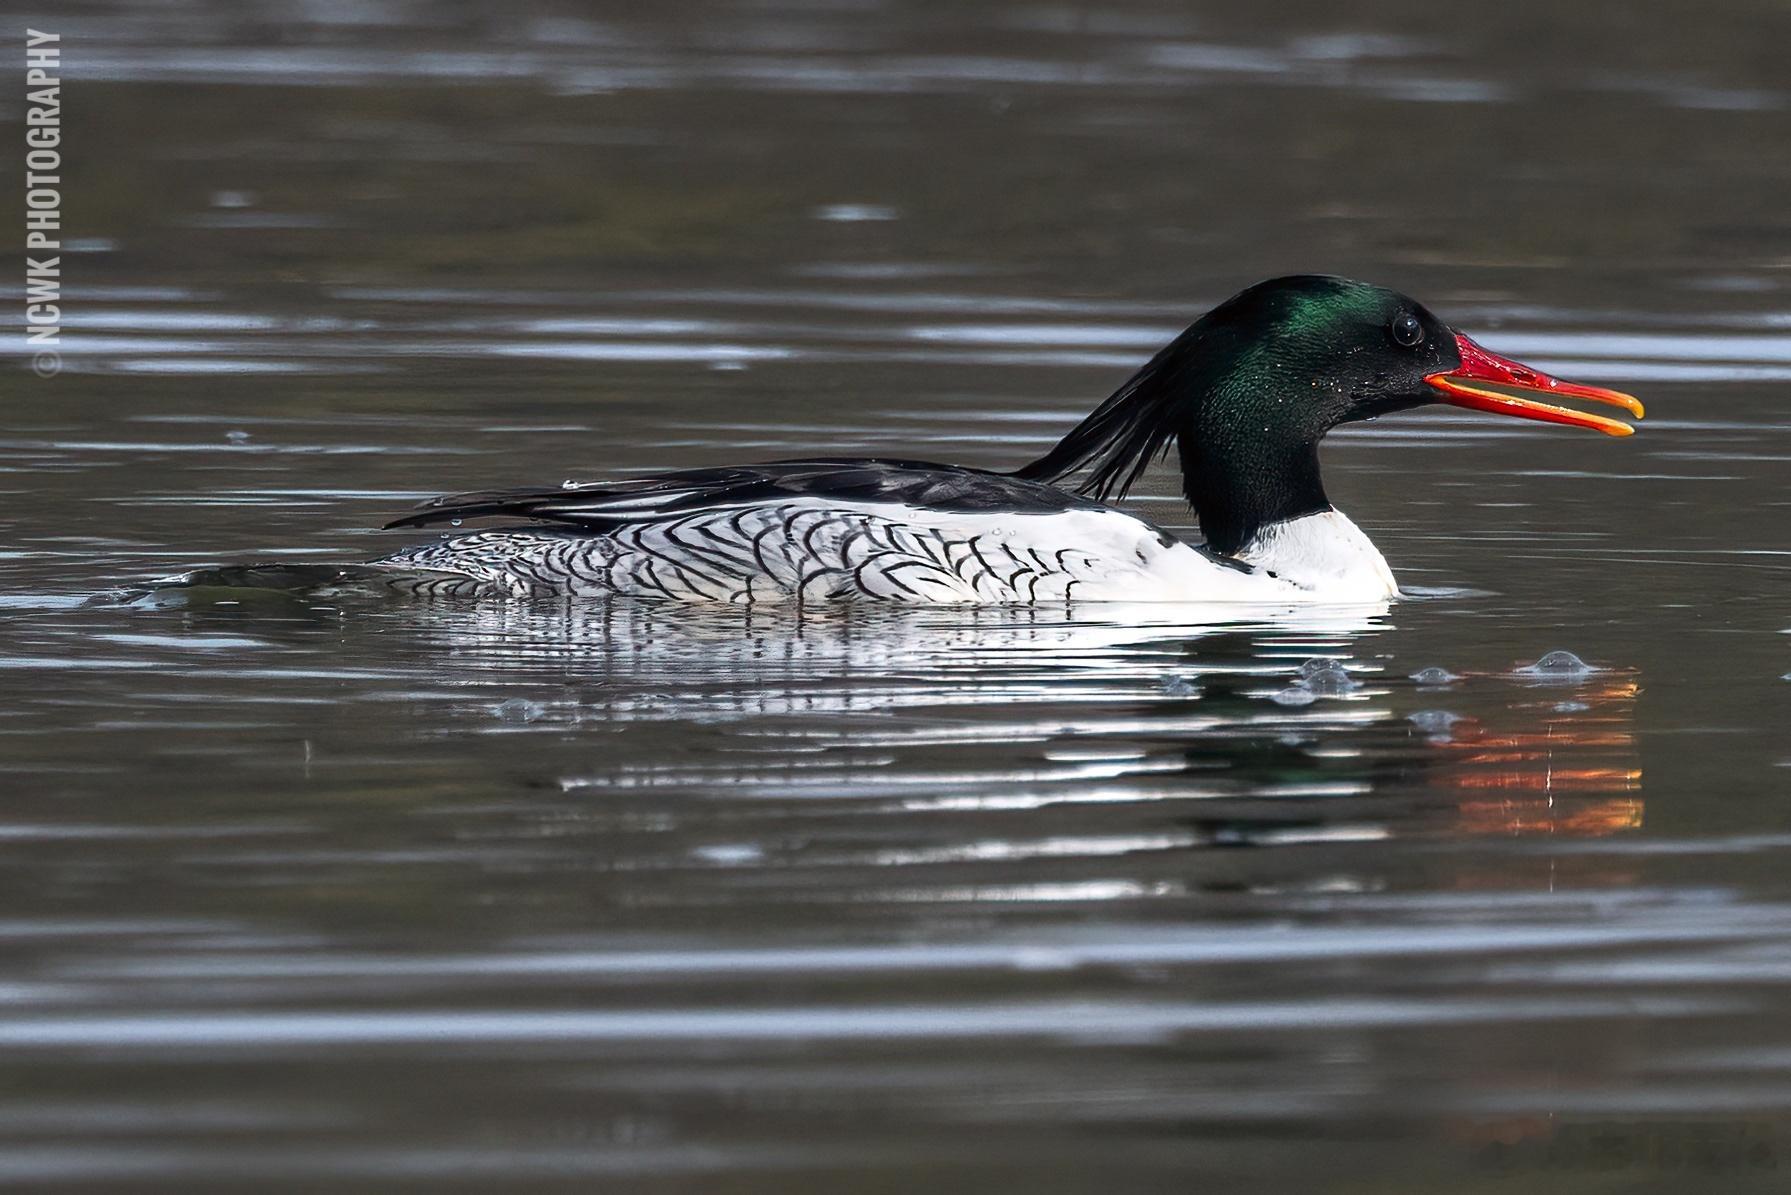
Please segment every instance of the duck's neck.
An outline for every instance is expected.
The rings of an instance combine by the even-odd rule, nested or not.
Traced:
[[[1279,439],[1262,427],[1209,429],[1177,438],[1186,496],[1198,517],[1202,533],[1213,550],[1234,556],[1270,526],[1332,509],[1321,481],[1316,440]]]

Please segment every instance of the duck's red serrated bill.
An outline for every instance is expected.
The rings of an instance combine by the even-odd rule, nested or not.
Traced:
[[[1616,436],[1629,436],[1634,430],[1627,422],[1465,384],[1469,381],[1490,382],[1517,390],[1560,398],[1576,398],[1623,408],[1639,420],[1645,413],[1641,402],[1627,393],[1563,381],[1532,368],[1489,352],[1458,331],[1455,335],[1461,362],[1457,368],[1426,376],[1426,383],[1440,392],[1441,400],[1460,407],[1546,422],[1589,428]]]

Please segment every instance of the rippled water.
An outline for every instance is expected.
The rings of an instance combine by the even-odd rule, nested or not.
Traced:
[[[1500,1188],[1699,1183],[1774,1190],[1791,1158],[1791,817],[1785,812],[1791,231],[1784,11],[1740,0],[1654,24],[1623,5],[1212,9],[1124,5],[305,6],[69,5],[69,313],[61,377],[11,377],[0,511],[0,855],[0,1182],[181,1189],[235,1184],[701,1190]],[[1414,597],[1386,609],[1201,625],[1188,610],[737,612],[312,598],[232,591],[83,605],[91,595],[206,563],[365,559],[406,541],[371,528],[433,493],[809,453],[886,453],[1007,467],[1046,445],[1196,313],[1252,279],[1294,269],[1348,272],[1410,290],[1494,349],[1645,397],[1651,417],[1627,442],[1429,409],[1336,434],[1326,449],[1332,497],[1372,534]],[[1159,477],[1136,506],[1169,526],[1188,518]],[[1557,648],[1593,666],[1566,676],[1520,671]]]

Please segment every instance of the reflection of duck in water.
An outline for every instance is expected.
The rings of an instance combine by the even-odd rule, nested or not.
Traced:
[[[924,774],[986,774],[989,783],[946,795],[951,801],[1013,806],[1011,783],[1025,780],[1038,803],[1157,802],[1202,845],[1272,845],[1407,837],[1605,835],[1642,825],[1641,771],[1634,731],[1639,682],[1634,671],[1598,669],[1544,683],[1522,672],[1479,672],[1415,686],[1386,675],[1367,646],[1388,627],[1378,608],[1312,606],[1225,625],[1185,618],[1176,606],[1108,604],[1071,608],[848,608],[803,615],[787,607],[679,609],[651,603],[498,603],[424,605],[401,625],[451,659],[472,715],[575,725],[703,724],[728,741],[728,726],[746,726],[752,776],[835,782],[843,792],[865,786],[863,751],[925,750]],[[711,762],[734,785],[741,759],[728,754]],[[498,703],[528,680],[535,700]],[[676,758],[644,765],[685,774],[689,761]],[[777,741],[802,745],[792,757],[765,750]],[[1003,772],[978,753],[997,745]],[[1312,695],[1308,702],[1279,701],[1291,690]],[[600,767],[579,785],[602,787]]]
[[[569,713],[605,720],[697,716],[708,722],[763,715],[874,713],[973,706],[1006,707],[1016,719],[1043,717],[1050,726],[1083,725],[1098,733],[1164,716],[1176,735],[1191,721],[1203,726],[1247,722],[1268,704],[1254,699],[1210,717],[1195,699],[1209,684],[1258,683],[1267,670],[1261,651],[1343,649],[1357,637],[1385,627],[1386,603],[1285,608],[1202,606],[1197,617],[1175,605],[1110,603],[1055,607],[833,607],[804,613],[788,606],[683,608],[648,602],[489,602],[424,605],[404,615],[407,632],[452,655],[457,676],[503,684],[535,672],[570,696]],[[1351,721],[1369,711],[1351,706]]]
[[[1615,391],[1565,383],[1487,352],[1402,294],[1339,278],[1297,275],[1252,286],[1210,312],[1176,338],[1045,456],[1011,475],[909,461],[821,459],[676,473],[615,484],[570,483],[552,490],[462,494],[435,500],[393,526],[414,526],[496,516],[531,520],[533,524],[471,531],[409,548],[370,566],[416,592],[605,595],[716,602],[867,600],[909,603],[1027,604],[1067,600],[1272,603],[1373,602],[1396,596],[1397,586],[1380,552],[1350,520],[1329,505],[1320,476],[1317,445],[1333,427],[1435,402],[1622,434],[1632,430],[1621,422],[1480,388],[1474,382],[1611,404],[1641,416],[1641,404]],[[1195,548],[1112,506],[1173,439],[1206,543]],[[1088,476],[1077,493],[1052,485],[1086,468]]]

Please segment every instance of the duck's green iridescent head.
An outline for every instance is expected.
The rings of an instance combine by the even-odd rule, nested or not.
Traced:
[[[1632,429],[1622,422],[1469,384],[1485,381],[1529,393],[1579,398],[1621,406],[1640,418],[1641,403],[1619,392],[1567,383],[1484,350],[1403,293],[1334,276],[1297,275],[1260,282],[1213,309],[1171,342],[1050,453],[1019,472],[1025,477],[1053,481],[1088,467],[1083,490],[1103,497],[1122,496],[1174,436],[1181,460],[1186,492],[1212,548],[1235,553],[1265,524],[1329,508],[1318,472],[1317,444],[1334,426],[1437,402],[1627,435]]]

